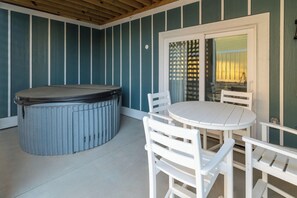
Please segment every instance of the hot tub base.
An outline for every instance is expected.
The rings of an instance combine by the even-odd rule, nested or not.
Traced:
[[[48,103],[25,106],[18,105],[18,124],[20,129],[20,144],[23,150],[29,153],[39,155],[56,155],[69,154],[90,149],[103,144],[107,142],[117,134],[119,130],[120,120],[120,95],[107,101],[103,101],[94,103]]]

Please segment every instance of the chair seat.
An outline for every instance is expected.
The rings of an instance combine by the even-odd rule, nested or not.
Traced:
[[[165,159],[162,158],[156,162],[156,167],[166,174],[171,176],[175,179],[179,180],[185,184],[195,188],[196,184],[195,179],[195,171],[192,169],[187,168],[177,164]],[[220,171],[219,167],[213,169],[208,175],[204,176],[204,190],[205,194],[208,194],[216,179]],[[210,161],[210,156],[205,155],[202,159],[202,164],[205,165]]]
[[[277,177],[294,184],[297,185],[296,177],[297,173],[297,160],[286,156],[276,152],[260,147],[256,147],[254,151],[253,152],[253,159],[254,168],[267,172],[267,173]]]

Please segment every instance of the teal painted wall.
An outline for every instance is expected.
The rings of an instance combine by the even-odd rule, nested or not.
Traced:
[[[131,57],[134,57],[132,58],[131,59],[131,108],[138,110],[140,110],[140,20],[135,20],[131,22]]]
[[[230,19],[236,18],[244,16],[247,16],[248,10],[248,4],[247,0],[224,0],[224,18],[225,20]]]
[[[208,0],[206,1],[202,1],[202,24],[203,24],[220,21],[221,19],[221,0]]]
[[[48,85],[48,20],[45,18],[37,17],[33,16],[32,19],[32,87],[38,87]]]
[[[17,111],[16,106],[13,101],[16,92],[29,88],[30,84],[29,73],[29,21],[30,23],[29,15],[15,12],[11,12],[11,115],[13,116],[17,115]]]
[[[181,28],[181,8],[179,7],[180,8],[175,8],[167,11],[167,30],[172,30]]]
[[[100,76],[99,74],[101,73],[100,60],[100,30],[92,29],[92,72],[93,70],[92,75],[93,84],[100,84]]]
[[[151,19],[152,21],[151,16],[147,16],[149,17],[142,18],[141,21],[141,30],[142,34],[141,35],[142,43],[141,50],[142,64],[141,77],[142,75],[141,82],[141,88],[142,86],[141,92],[142,106],[141,110],[147,112],[148,112],[148,110],[147,93],[151,93],[152,91],[152,59],[151,42],[152,44],[151,35]],[[149,47],[146,50],[145,46]]]
[[[99,59],[100,67],[100,71],[98,75],[99,75],[99,84],[105,84],[105,79],[106,81],[105,74],[105,53],[106,55],[105,46],[105,41],[106,35],[105,37],[105,32],[104,30],[100,30],[99,43],[99,52],[100,56]]]
[[[51,46],[50,51],[50,60],[51,66],[50,64],[51,72],[51,84],[54,85],[64,84],[64,33],[64,23],[59,21],[51,20],[51,24],[50,43]]]
[[[286,0],[285,3],[285,30],[284,38],[285,36],[284,42],[285,46],[284,51],[285,49],[284,58],[285,63],[284,74],[284,110],[284,124],[290,127],[297,128],[297,118],[296,114],[297,106],[297,40],[292,40],[296,30],[295,20],[297,20],[297,14],[296,10],[297,6],[297,0]],[[297,137],[293,135],[285,135],[284,142],[290,146],[297,147]]]
[[[0,56],[0,108],[0,118],[4,118],[8,116],[8,11],[6,10],[0,9],[0,47],[1,51]]]
[[[129,48],[130,42],[129,35],[130,31],[129,26],[130,28],[130,23],[125,23],[123,24],[122,25],[122,93],[123,91],[122,100],[122,105],[125,107],[129,107],[130,95],[130,62],[129,58],[130,54]]]
[[[187,27],[194,26],[199,24],[199,3],[197,2],[195,3],[194,3],[183,6],[183,27]]]
[[[160,12],[162,13],[155,14],[153,17],[153,57],[153,91],[154,93],[158,92],[159,88],[159,33],[165,31],[165,12]]]
[[[67,23],[66,26],[66,84],[78,84],[78,26],[74,24],[71,24]]]
[[[113,30],[110,26],[110,28],[107,28],[106,33],[106,83],[107,85],[111,85],[112,83],[112,72],[113,68],[112,61],[112,48],[113,50],[112,41]]]
[[[269,82],[270,86],[269,87],[269,96],[270,100],[269,111],[269,116],[279,118],[280,116],[279,106],[280,98],[279,96],[280,92],[279,79],[280,81],[279,74],[280,70],[279,65],[280,59],[279,50],[280,46],[279,42],[274,42],[279,41],[280,37],[280,30],[279,32],[280,26],[280,0],[252,0],[252,14],[257,14],[269,12],[270,14],[270,55],[269,60],[270,58],[269,77],[270,75]],[[271,139],[278,142],[278,137],[277,133],[271,133]]]
[[[90,41],[91,35],[90,37],[91,32],[90,28],[81,26],[80,29],[80,84],[90,84],[91,62],[91,52],[90,45],[91,45]]]
[[[120,78],[121,80],[120,71],[120,25],[118,25],[114,27],[114,42],[113,46],[114,54],[114,83],[112,84],[119,86],[120,84]]]

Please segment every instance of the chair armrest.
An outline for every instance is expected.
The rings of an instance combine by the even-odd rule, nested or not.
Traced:
[[[151,112],[147,113],[151,116],[152,116],[166,120],[170,123],[173,122],[173,119],[167,116],[155,113]]]
[[[297,152],[296,152],[291,149],[290,148],[277,145],[276,145],[262,141],[252,138],[244,136],[242,139],[244,142],[267,149],[284,155],[292,158],[297,159]]]
[[[206,175],[207,175],[209,171],[210,171],[217,166],[223,161],[227,154],[230,154],[228,153],[233,152],[233,147],[235,143],[234,139],[230,139],[228,138],[224,143],[217,153],[214,156],[203,168],[201,171],[201,174]]]
[[[260,124],[268,127],[277,129],[287,132],[297,135],[297,130],[295,129],[290,128],[285,126],[277,125],[279,124],[270,123],[260,122]]]

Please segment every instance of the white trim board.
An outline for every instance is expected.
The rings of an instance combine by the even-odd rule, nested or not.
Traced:
[[[1,118],[0,121],[0,129],[3,129],[17,126],[17,116],[12,116],[14,117]]]
[[[141,120],[144,116],[148,116],[148,113],[141,111],[133,109],[132,109],[125,107],[121,107],[121,114],[137,119]]]

